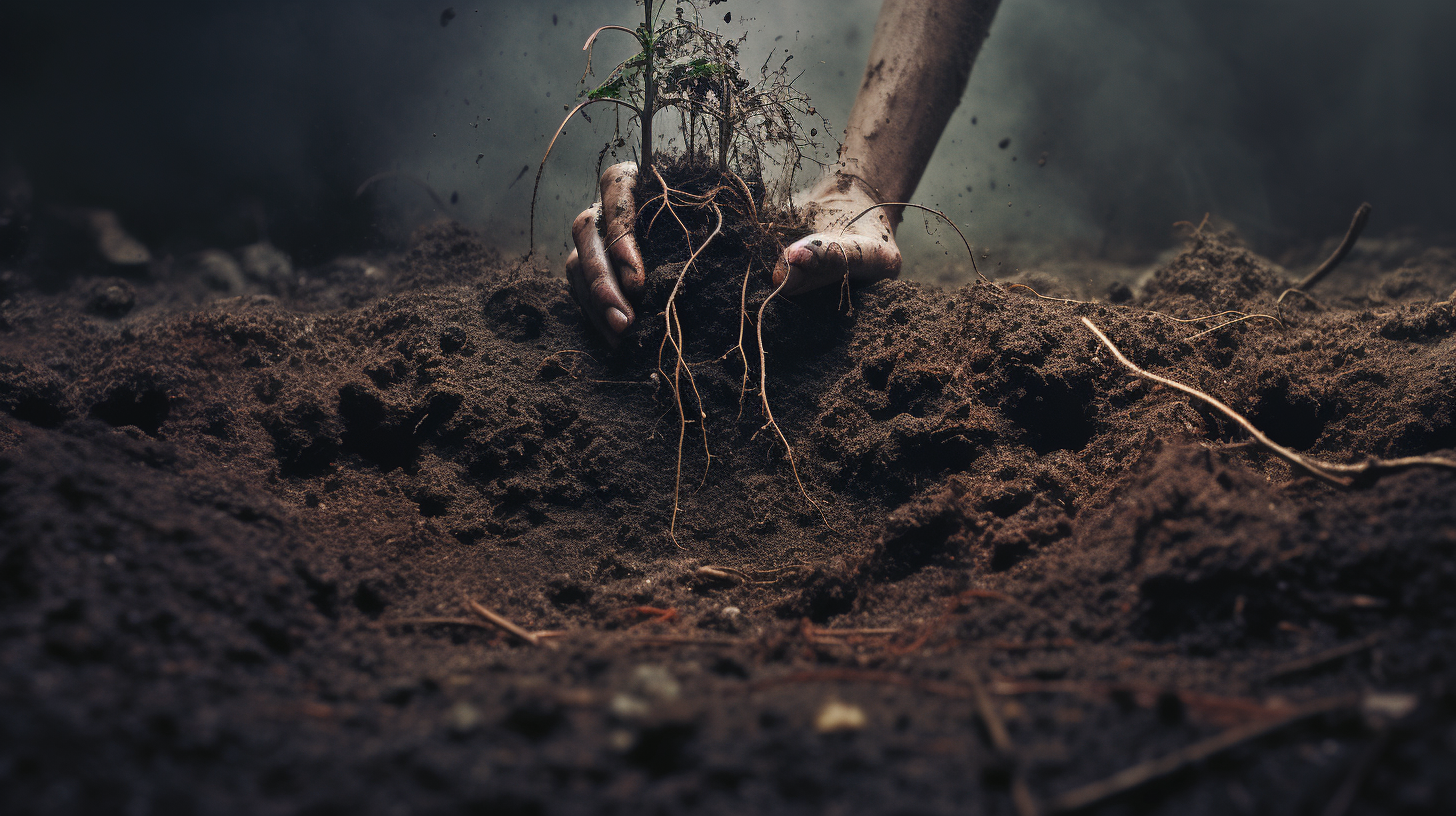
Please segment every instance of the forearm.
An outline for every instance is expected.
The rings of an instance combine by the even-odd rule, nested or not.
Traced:
[[[840,169],[862,179],[874,188],[883,201],[909,201],[949,120],[964,91],[973,62],[985,38],[1000,0],[884,0],[876,26],[865,76],[849,118],[845,141],[840,153]]]

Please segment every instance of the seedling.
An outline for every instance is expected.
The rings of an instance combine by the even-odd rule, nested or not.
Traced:
[[[820,127],[805,128],[800,117],[818,117],[827,136],[830,126],[794,85],[799,75],[789,73],[792,54],[785,54],[774,67],[775,51],[760,65],[758,81],[752,83],[741,68],[740,51],[744,38],[729,39],[705,27],[696,0],[674,0],[674,15],[663,15],[667,0],[642,0],[644,18],[636,28],[608,24],[593,31],[583,46],[588,58],[581,85],[593,74],[592,56],[598,37],[611,30],[633,36],[640,51],[615,66],[600,85],[580,90],[577,103],[558,126],[538,167],[531,207],[531,245],[534,249],[534,212],[542,171],[557,140],[571,119],[597,103],[613,105],[629,114],[625,122],[618,116],[614,139],[603,148],[602,157],[628,146],[627,136],[636,127],[635,151],[642,179],[649,179],[655,162],[656,115],[669,108],[679,112],[679,126],[688,159],[715,155],[718,172],[761,177],[767,165],[776,164],[783,169],[774,187],[775,198],[786,199],[796,172],[806,160],[817,163],[811,152],[819,147]]]

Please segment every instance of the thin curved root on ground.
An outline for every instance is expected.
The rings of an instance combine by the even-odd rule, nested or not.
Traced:
[[[1351,250],[1360,236],[1368,220],[1372,206],[1366,201],[1358,207],[1344,237],[1333,253],[1319,266],[1294,286],[1283,291],[1276,300],[1276,310],[1282,315],[1282,303],[1289,294],[1301,295],[1315,305],[1319,305],[1318,301],[1307,292],[1337,267]]]
[[[782,289],[789,279],[788,275],[765,299],[758,309],[756,335],[760,361],[760,391],[761,405],[767,421],[759,430],[772,427],[784,447],[794,480],[803,498],[816,510],[825,526],[837,533],[839,532],[828,520],[820,503],[809,495],[797,470],[793,449],[773,415],[768,396],[767,383],[766,352],[763,341],[762,330],[764,312],[769,303]]]
[[[876,209],[888,207],[911,207],[937,216],[951,227],[961,239],[971,260],[973,269],[980,280],[989,285],[995,286],[979,269],[974,257],[974,253],[968,240],[958,226],[947,216],[943,212],[918,204],[907,202],[884,202],[867,207],[843,225],[841,232],[845,231],[863,216]]]
[[[1218,411],[1244,429],[1256,441],[1280,458],[1322,480],[1339,487],[1351,487],[1362,477],[1377,477],[1382,474],[1416,467],[1429,467],[1456,470],[1456,460],[1430,456],[1405,457],[1387,460],[1372,458],[1360,464],[1340,464],[1308,457],[1275,442],[1259,430],[1246,418],[1218,399],[1183,383],[1146,371],[1130,361],[1090,319],[1083,317],[1082,322],[1111,353],[1117,361],[1136,376],[1169,387],[1193,397]]]
[[[1235,310],[1226,310],[1221,312],[1190,318],[1178,318],[1161,312],[1133,309],[1146,314],[1153,315],[1178,323],[1198,323],[1230,315],[1237,317],[1182,339],[1189,341],[1242,321],[1258,318],[1274,321],[1284,328],[1284,322],[1275,316],[1262,313],[1246,313]],[[1008,289],[1022,288],[1027,290],[1038,299],[1050,301],[1084,305],[1094,304],[1106,307],[1127,309],[1132,308],[1111,304],[1105,304],[1068,298],[1062,298],[1043,295],[1028,285],[1019,283],[1007,284]]]

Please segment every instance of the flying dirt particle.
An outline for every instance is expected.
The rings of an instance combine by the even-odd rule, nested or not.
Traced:
[[[723,20],[725,24],[731,23],[731,16],[732,18],[731,11],[724,14]]]
[[[817,129],[815,128],[811,128],[810,133],[811,137],[813,137],[817,136]]]
[[[440,17],[440,23],[441,27],[446,27],[455,18],[456,14],[453,7],[448,7],[442,11]]]
[[[998,148],[1005,149],[1009,147],[1011,140],[1008,136],[1008,138],[1003,138],[998,144]]]
[[[971,123],[974,127],[977,123],[977,117],[973,116],[971,119]]]
[[[452,191],[450,198],[450,204],[454,205],[458,204],[459,197],[458,195],[458,191]]]
[[[1038,159],[1037,163],[1039,167],[1043,167],[1046,165],[1048,158],[1048,153],[1045,151],[1043,151]]]
[[[555,27],[558,23],[558,15],[553,13],[552,18],[552,23]]]
[[[479,165],[480,160],[484,158],[485,154],[483,153],[479,153],[475,161],[476,164]]]

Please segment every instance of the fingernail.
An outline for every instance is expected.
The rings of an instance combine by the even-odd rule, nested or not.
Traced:
[[[631,319],[623,312],[619,309],[614,307],[609,307],[606,311],[606,319],[609,326],[614,333],[622,333],[631,324]]]
[[[785,252],[785,258],[788,263],[792,265],[803,267],[810,265],[814,260],[814,255],[812,251],[801,244],[796,244],[789,247]]]

